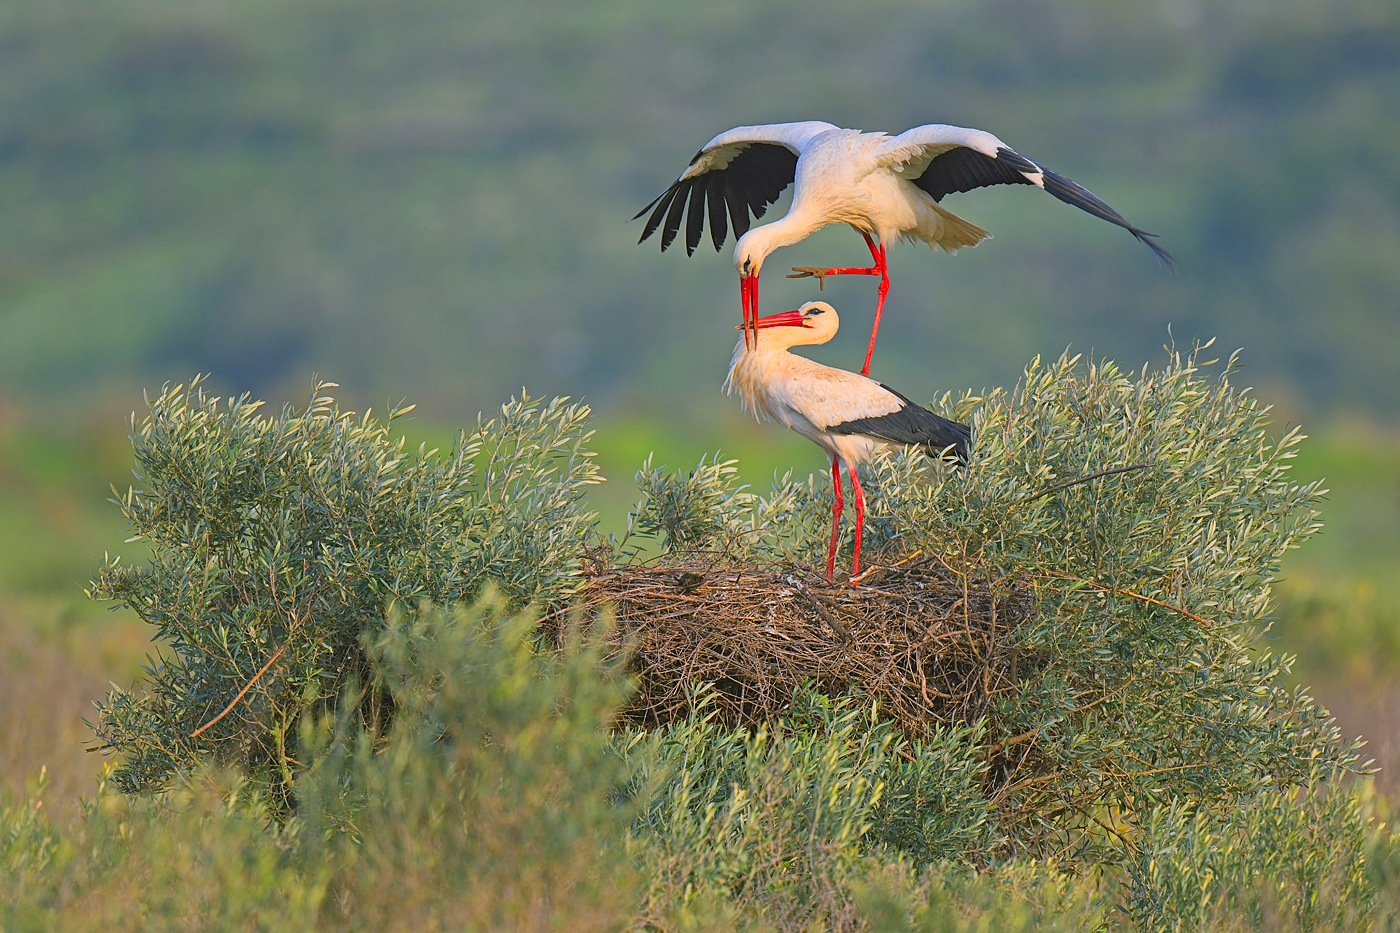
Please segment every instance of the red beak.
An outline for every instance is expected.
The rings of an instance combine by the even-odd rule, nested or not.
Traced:
[[[754,329],[784,326],[806,326],[804,315],[800,310],[793,310],[772,315],[754,320],[753,325]],[[742,325],[735,328],[741,329]]]

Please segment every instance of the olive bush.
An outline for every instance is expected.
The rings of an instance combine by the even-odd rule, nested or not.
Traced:
[[[99,709],[94,729],[103,747],[121,756],[112,783],[126,792],[159,790],[204,760],[238,767],[287,794],[303,761],[295,748],[301,714],[335,699],[350,677],[367,683],[361,631],[381,624],[390,606],[470,600],[489,579],[513,603],[566,599],[579,583],[576,569],[595,518],[582,499],[585,488],[599,479],[586,445],[588,408],[558,399],[544,405],[523,395],[457,438],[451,451],[407,450],[396,428],[411,408],[395,408],[382,420],[339,410],[324,383],[317,383],[306,408],[264,417],[257,401],[211,397],[197,379],[188,386],[168,386],[149,403],[149,414],[131,424],[138,483],[116,499],[136,538],[149,544],[150,561],[138,567],[107,561],[89,590],[93,598],[119,601],[152,625],[165,651],[148,665],[145,684],[114,692]],[[366,703],[389,699],[376,693]]]
[[[1069,356],[1032,363],[1016,388],[938,399],[939,412],[973,425],[972,458],[962,467],[890,451],[866,467],[869,562],[889,566],[918,554],[1012,594],[1030,608],[1011,634],[1021,666],[975,717],[938,726],[917,743],[897,733],[855,682],[840,696],[799,690],[783,717],[760,729],[725,728],[708,716],[701,683],[690,719],[650,730],[618,724],[628,690],[601,619],[574,618],[559,646],[539,636],[530,607],[566,608],[599,566],[696,555],[766,570],[823,564],[832,494],[823,478],[784,479],[763,497],[737,486],[733,464],[716,456],[679,475],[644,467],[627,540],[609,553],[582,496],[595,481],[584,406],[520,398],[443,451],[406,450],[395,430],[404,408],[379,419],[340,411],[319,384],[306,408],[267,416],[251,400],[208,398],[199,382],[165,389],[132,431],[140,487],[117,497],[151,561],[139,567],[107,562],[91,589],[151,621],[163,647],[141,683],[109,696],[94,725],[116,768],[76,838],[53,829],[35,805],[1,807],[0,860],[17,880],[4,897],[6,923],[115,929],[139,916],[234,927],[250,908],[303,929],[433,927],[470,914],[482,925],[631,927],[665,929],[1079,929],[1334,928],[1392,921],[1398,845],[1338,778],[1358,768],[1357,752],[1306,693],[1286,686],[1290,662],[1264,644],[1281,556],[1316,531],[1320,483],[1293,480],[1288,467],[1300,433],[1270,434],[1267,409],[1236,385],[1234,357],[1210,378],[1201,347],[1135,373]],[[107,898],[111,916],[83,913],[83,898]],[[159,803],[120,799],[125,794],[165,792]]]

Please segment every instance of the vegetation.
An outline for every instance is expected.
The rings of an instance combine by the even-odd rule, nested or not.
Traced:
[[[811,699],[771,733],[737,734],[697,721],[656,736],[607,731],[627,689],[595,640],[576,638],[558,654],[537,652],[530,617],[508,615],[499,596],[487,592],[474,608],[398,615],[366,643],[374,677],[391,682],[402,704],[387,735],[364,730],[349,703],[338,718],[304,719],[299,739],[318,761],[297,777],[298,811],[278,821],[254,784],[206,767],[160,798],[131,798],[102,787],[76,828],[64,831],[45,821],[39,801],[0,810],[0,919],[7,930],[232,929],[292,930],[573,929],[667,929],[1072,930],[1359,929],[1373,917],[1400,862],[1395,840],[1366,814],[1354,792],[1313,787],[1262,795],[1231,816],[1174,805],[1148,813],[1120,862],[1092,866],[1008,856],[986,864],[993,847],[974,792],[921,800],[902,793],[900,743],[865,710]],[[943,822],[933,849],[904,849],[888,829],[933,817]],[[967,751],[970,734],[948,733],[941,742]]]
[[[208,397],[198,382],[165,388],[132,434],[141,490],[131,489],[119,502],[136,538],[151,543],[150,564],[131,566],[111,558],[90,590],[96,599],[119,600],[154,628],[172,653],[150,668],[150,682],[135,694],[119,690],[101,707],[95,730],[103,745],[124,755],[113,781],[125,792],[155,791],[208,758],[255,775],[281,799],[290,792],[298,762],[296,728],[303,715],[338,697],[349,681],[367,675],[358,638],[389,606],[469,601],[490,578],[515,605],[567,598],[577,585],[576,565],[594,519],[581,502],[582,489],[596,480],[583,424],[588,409],[557,400],[542,408],[526,396],[503,407],[500,417],[461,434],[447,457],[421,447],[411,454],[393,428],[408,409],[392,409],[384,422],[340,412],[318,382],[305,411],[260,418],[258,402]],[[247,684],[252,686],[243,702],[224,705]]]
[[[855,683],[838,696],[799,690],[783,717],[752,730],[720,724],[699,691],[690,718],[655,731],[616,725],[631,692],[625,658],[609,647],[607,619],[576,618],[558,650],[541,644],[531,608],[576,592],[589,515],[578,494],[593,477],[582,408],[516,400],[447,452],[407,453],[386,423],[340,411],[319,386],[306,410],[263,417],[248,399],[212,399],[195,386],[165,389],[133,431],[143,488],[119,499],[152,551],[148,568],[104,568],[94,592],[125,600],[169,634],[169,652],[134,689],[113,694],[97,730],[119,755],[115,772],[71,829],[44,819],[41,794],[4,809],[0,858],[13,882],[0,894],[5,928],[147,928],[382,929],[486,928],[827,929],[1359,929],[1393,916],[1400,847],[1363,789],[1337,780],[1356,758],[1308,697],[1285,686],[1287,663],[1258,647],[1281,555],[1314,531],[1318,484],[1292,482],[1286,469],[1299,435],[1270,440],[1261,406],[1222,375],[1207,381],[1196,352],[1132,377],[1107,364],[1032,364],[1016,391],[942,400],[943,411],[972,421],[976,454],[965,472],[907,455],[885,456],[869,472],[874,560],[931,548],[1001,579],[1034,582],[1033,612],[1014,634],[1029,659],[1018,687],[975,720],[936,728],[917,740],[898,734]],[[829,495],[819,483],[789,483],[762,500],[736,488],[720,463],[675,478],[646,472],[634,529],[665,536],[661,561],[714,548],[752,564],[819,560]],[[1062,485],[1125,460],[1151,468]],[[1006,782],[1009,757],[1031,762],[1033,781]],[[187,736],[227,705],[231,711],[196,740]]]

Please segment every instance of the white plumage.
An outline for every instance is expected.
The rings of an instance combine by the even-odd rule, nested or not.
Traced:
[[[832,579],[843,504],[840,477],[841,465],[847,469],[856,501],[855,549],[852,574],[858,574],[865,502],[856,469],[885,444],[920,446],[935,456],[950,448],[960,458],[967,457],[968,428],[927,411],[893,390],[865,376],[826,366],[788,352],[792,346],[825,344],[836,334],[840,321],[834,307],[824,302],[810,302],[795,310],[752,321],[752,341],[746,328],[745,339],[737,343],[724,387],[727,394],[739,394],[743,408],[761,419],[779,423],[819,445],[831,461],[835,501],[827,570],[828,582]]]
[[[1071,204],[1126,229],[1169,265],[1171,256],[1091,192],[1015,152],[993,135],[980,130],[936,124],[917,127],[897,136],[839,128],[827,122],[808,122],[739,127],[716,136],[700,150],[677,181],[636,216],[650,212],[641,241],[661,229],[661,250],[668,248],[685,221],[687,254],[697,248],[708,218],[712,241],[719,251],[731,224],[738,239],[733,257],[740,279],[744,322],[750,326],[757,317],[757,281],[765,258],[776,249],[796,243],[833,222],[849,224],[864,236],[874,263],[870,268],[794,267],[795,277],[855,274],[880,275],[879,300],[862,374],[867,374],[888,287],[886,246],[900,239],[919,242],[953,253],[991,236],[984,230],[951,213],[938,203],[948,194],[996,184],[1032,184]],[[750,213],[758,219],[790,183],[795,187],[790,211],[778,221],[750,229]]]

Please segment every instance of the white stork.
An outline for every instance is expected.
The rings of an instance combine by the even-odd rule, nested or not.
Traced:
[[[943,456],[948,452],[965,461],[970,435],[968,427],[941,417],[916,404],[894,390],[863,375],[829,367],[787,352],[793,346],[825,344],[839,329],[839,316],[830,304],[814,300],[797,309],[751,321],[753,341],[749,340],[750,325],[740,325],[746,336],[736,346],[724,388],[727,394],[739,394],[743,407],[761,420],[777,421],[817,444],[830,457],[835,498],[826,579],[832,582],[843,502],[840,473],[843,464],[851,481],[856,511],[853,576],[859,573],[865,498],[857,474],[857,465],[868,460],[878,448],[888,444],[923,447],[931,456]]]
[[[720,250],[727,236],[726,213],[738,239],[733,259],[740,278],[744,323],[757,319],[758,276],[765,257],[776,249],[796,243],[828,224],[848,223],[862,234],[874,260],[870,268],[794,267],[795,277],[853,274],[880,275],[879,298],[862,374],[867,374],[889,282],[885,246],[899,239],[924,242],[952,254],[991,235],[943,208],[939,202],[948,194],[996,184],[1034,184],[1061,200],[1128,230],[1169,267],[1173,261],[1169,254],[1090,191],[1016,152],[987,131],[936,124],[917,127],[896,136],[841,128],[821,121],[737,127],[712,138],[696,155],[680,178],[632,219],[651,211],[639,243],[661,229],[661,250],[668,249],[685,219],[687,255],[691,255],[700,242],[707,211],[714,249]],[[792,205],[784,218],[750,230],[750,212],[759,219],[787,186],[795,183]]]

